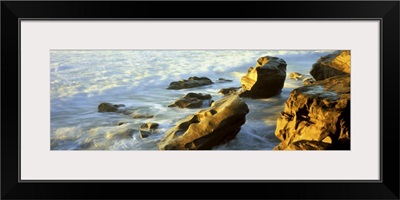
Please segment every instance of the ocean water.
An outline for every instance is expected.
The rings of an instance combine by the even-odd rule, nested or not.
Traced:
[[[243,99],[249,107],[250,112],[246,117],[246,122],[237,136],[227,143],[216,147],[212,150],[270,150],[279,143],[274,134],[276,126],[276,121],[284,107],[284,103],[293,89],[303,85],[302,80],[294,80],[289,78],[290,72],[299,72],[310,78],[309,72],[313,63],[320,57],[332,52],[333,50],[274,51],[270,50],[50,50],[51,128],[51,150],[158,150],[157,143],[168,129],[174,126],[176,122],[205,108],[189,109],[171,108],[166,106],[190,92],[209,93],[214,101],[224,97],[217,93],[220,89],[240,86],[240,80],[250,66],[254,66],[258,58],[266,55],[280,57],[287,62],[287,78],[281,94],[267,99]],[[216,82],[212,85],[180,90],[166,90],[170,82],[185,79],[193,76],[205,76]],[[115,104],[123,104],[128,108],[133,109],[136,114],[152,114],[154,118],[134,118],[130,115],[119,113],[98,113],[97,106],[103,102],[107,102]],[[140,125],[149,122],[155,122],[161,125],[156,133],[146,138],[140,138],[138,132]],[[233,82],[216,83],[219,78],[229,79]],[[124,137],[125,132],[133,132],[133,137]],[[123,125],[117,126],[122,121]]]

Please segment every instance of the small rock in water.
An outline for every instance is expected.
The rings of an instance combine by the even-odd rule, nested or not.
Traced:
[[[211,95],[210,94],[194,93],[189,93],[182,97],[181,99],[177,100],[172,104],[168,105],[168,107],[190,108],[200,108],[203,104],[203,100],[207,100],[211,99]]]
[[[148,130],[157,129],[159,125],[158,123],[145,123],[141,125],[140,129],[143,130]]]
[[[127,123],[128,122],[118,122],[118,124],[116,125],[120,126]]]
[[[192,88],[207,85],[213,84],[213,83],[209,78],[205,77],[198,77],[194,76],[196,77],[191,77],[187,80],[183,80],[172,82],[170,84],[167,89],[179,89]]]
[[[315,81],[315,79],[311,78],[306,78],[304,79],[303,80],[303,84],[306,85],[310,85],[314,83]]]
[[[221,78],[220,78],[215,82],[221,83],[232,82],[232,80]]]
[[[119,107],[123,107],[126,106],[122,104],[118,104],[104,103],[100,103],[98,106],[98,112],[117,112]]]
[[[140,128],[139,133],[140,138],[146,138],[150,135],[154,133],[155,133],[155,129],[157,129],[159,125],[158,123],[145,123],[143,124],[142,124]]]
[[[303,75],[297,72],[294,72],[290,73],[289,77],[292,79],[298,80],[303,77]]]
[[[218,92],[219,94],[228,95],[235,94],[240,88],[241,90],[241,87],[232,87],[228,88],[224,88],[222,89]]]

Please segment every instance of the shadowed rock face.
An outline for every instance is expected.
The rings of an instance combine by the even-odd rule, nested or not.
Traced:
[[[180,121],[172,128],[166,132],[164,137],[158,144],[159,150],[201,150],[210,149],[215,146],[234,138],[239,131],[241,127],[245,122],[245,117],[249,110],[247,105],[236,95],[230,95],[213,103],[212,107],[199,111],[197,114],[188,116],[187,118]]]
[[[198,77],[194,76],[196,77],[191,77],[187,80],[183,80],[179,81],[171,82],[167,89],[179,89],[192,88],[207,85],[213,84],[213,83],[209,78],[205,77]]]
[[[203,104],[203,100],[209,100],[212,98],[210,94],[194,93],[189,93],[182,97],[181,99],[177,100],[172,104],[168,105],[168,107],[191,108],[200,108]]]
[[[275,134],[281,143],[273,149],[278,150],[321,150],[332,149],[337,150],[346,149],[350,149],[350,75],[331,77],[322,81],[317,81],[313,84],[308,86],[304,86],[293,90],[285,104],[285,108],[277,122]]]
[[[350,69],[351,61],[350,63],[351,52],[348,50],[342,50],[344,51],[339,51],[335,53],[326,55],[326,56],[320,58],[317,62],[313,64],[312,69],[310,73],[317,81],[336,76],[350,74]]]
[[[256,66],[248,68],[248,73],[241,78],[242,90],[243,91],[240,95],[241,97],[260,98],[266,98],[274,96],[281,93],[286,77],[286,68],[287,64],[283,59],[276,57],[266,56],[258,59],[256,65]]]
[[[218,91],[220,92],[218,92],[219,94],[228,95],[235,94],[237,91],[241,89],[241,87],[231,87],[229,88],[224,88]]]

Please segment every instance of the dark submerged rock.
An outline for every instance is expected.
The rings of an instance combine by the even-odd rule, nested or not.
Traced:
[[[126,106],[122,104],[118,104],[104,103],[100,103],[98,106],[98,112],[117,112],[120,107],[124,107]]]

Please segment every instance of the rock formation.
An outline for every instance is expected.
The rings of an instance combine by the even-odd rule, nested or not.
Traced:
[[[198,77],[194,76],[196,77],[191,77],[187,80],[183,80],[172,82],[170,84],[167,89],[181,89],[192,88],[207,85],[213,84],[213,83],[209,78],[205,77]]]
[[[304,78],[303,80],[303,84],[306,85],[310,85],[314,83],[315,81],[315,79],[311,78]]]
[[[351,57],[351,53],[350,50],[343,50],[322,57],[313,64],[312,69],[310,73],[317,81],[319,80],[323,80],[330,77],[342,75],[350,74]]]
[[[139,130],[139,137],[142,138],[146,138],[152,134],[156,132],[154,131],[158,128],[159,124],[157,123],[146,123],[142,124]]]
[[[98,112],[117,112],[120,107],[124,107],[126,106],[122,104],[118,104],[104,103],[100,103],[98,106]]]
[[[219,94],[228,95],[235,94],[237,91],[241,89],[241,87],[232,87],[228,88],[224,88],[222,89],[218,92]]]
[[[241,127],[246,121],[245,117],[249,110],[249,109],[245,102],[240,99],[237,95],[230,95],[219,100],[213,103],[212,107],[200,111],[196,114],[188,116],[187,118],[180,121],[172,128],[167,131],[162,139],[158,144],[159,150],[199,150],[210,149],[215,146],[234,138],[239,131]]]
[[[203,104],[203,100],[207,100],[211,99],[211,95],[210,94],[194,93],[189,93],[180,99],[175,101],[173,104],[168,105],[168,107],[190,108],[200,108]]]
[[[290,73],[289,77],[292,79],[298,80],[303,77],[303,75],[297,72],[294,72]]]
[[[256,66],[248,68],[248,73],[241,78],[242,90],[243,91],[240,95],[241,97],[260,98],[266,98],[280,94],[283,87],[286,76],[286,68],[287,64],[283,59],[276,57],[266,56],[258,59],[256,65]]]
[[[320,150],[333,149],[335,150],[350,149],[350,75],[342,75],[315,82],[314,84],[297,88],[293,90],[285,104],[285,108],[277,122],[275,134],[281,143],[273,149],[278,150]]]
[[[232,80],[221,78],[220,78],[215,82],[220,83],[232,82]]]

